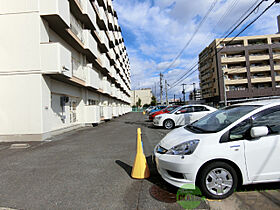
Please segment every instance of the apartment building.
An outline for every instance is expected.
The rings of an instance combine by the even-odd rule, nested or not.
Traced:
[[[225,102],[225,95],[228,102],[233,102],[245,100],[252,98],[257,98],[275,96],[280,96],[280,34],[273,34],[270,35],[238,37],[232,40],[232,38],[220,39],[216,39],[199,54],[199,71],[200,85],[202,98],[206,100],[207,103],[217,104]]]
[[[153,96],[151,88],[144,88],[142,89],[136,90],[132,90],[131,98],[132,100],[131,99],[131,104],[132,106],[136,106],[136,104],[140,98],[141,102],[141,106],[145,105],[146,104],[150,105],[152,100],[152,96]]]
[[[89,124],[95,124],[124,114],[131,111],[130,72],[130,65],[124,42],[118,22],[117,14],[113,7],[111,0],[25,0],[21,1],[9,0],[0,0],[0,23],[1,27],[0,40],[0,86],[1,90],[0,113],[0,141],[14,141],[43,140],[55,134]]]

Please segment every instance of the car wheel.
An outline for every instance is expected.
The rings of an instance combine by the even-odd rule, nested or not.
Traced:
[[[175,125],[173,120],[169,119],[165,120],[163,124],[164,128],[168,129],[172,129],[174,126]]]
[[[201,175],[199,179],[199,184],[202,192],[206,197],[214,199],[223,199],[230,196],[235,190],[237,186],[238,180],[236,172],[233,167],[232,168],[229,164],[222,162],[213,162],[208,165],[202,170]]]

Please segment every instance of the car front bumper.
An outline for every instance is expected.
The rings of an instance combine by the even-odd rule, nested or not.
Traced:
[[[198,166],[200,162],[198,158],[194,157],[191,155],[179,156],[181,155],[172,155],[160,154],[154,151],[154,160],[158,171],[164,180],[173,185],[177,187],[181,187],[186,184],[187,184],[187,188],[191,189],[195,189],[195,187],[196,175],[199,168]]]

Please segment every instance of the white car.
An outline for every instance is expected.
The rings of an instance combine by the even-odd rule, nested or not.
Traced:
[[[179,107],[168,113],[163,114],[159,115],[154,118],[153,123],[156,126],[162,126],[167,129],[171,129],[177,126],[185,125],[193,122],[210,113],[217,110],[217,109],[214,108],[209,106],[203,105],[186,105]]]
[[[203,194],[210,198],[217,199],[222,199],[227,197],[233,193],[237,186],[237,184],[244,185],[269,182],[280,182],[280,100],[271,100],[269,101],[260,101],[252,102],[231,106],[212,113],[189,125],[174,130],[166,135],[155,148],[154,152],[157,169],[164,180],[175,186],[181,187],[185,184],[194,189],[195,185],[199,187]]]

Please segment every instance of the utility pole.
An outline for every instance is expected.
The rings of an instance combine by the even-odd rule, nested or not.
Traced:
[[[155,99],[157,97],[156,90],[156,81],[155,84]]]
[[[165,84],[166,98],[166,106],[168,106],[168,98],[167,85],[167,80],[165,80]]]
[[[160,103],[162,106],[162,100],[163,88],[162,81],[163,75],[164,74],[160,73]]]
[[[193,83],[193,100],[196,101],[196,94],[195,83]]]
[[[185,85],[187,84],[182,84],[183,88],[182,95],[183,93],[184,105],[185,103]]]
[[[224,71],[222,71],[223,81],[224,95],[224,105],[227,106],[227,99],[226,90],[225,79],[226,77]]]

